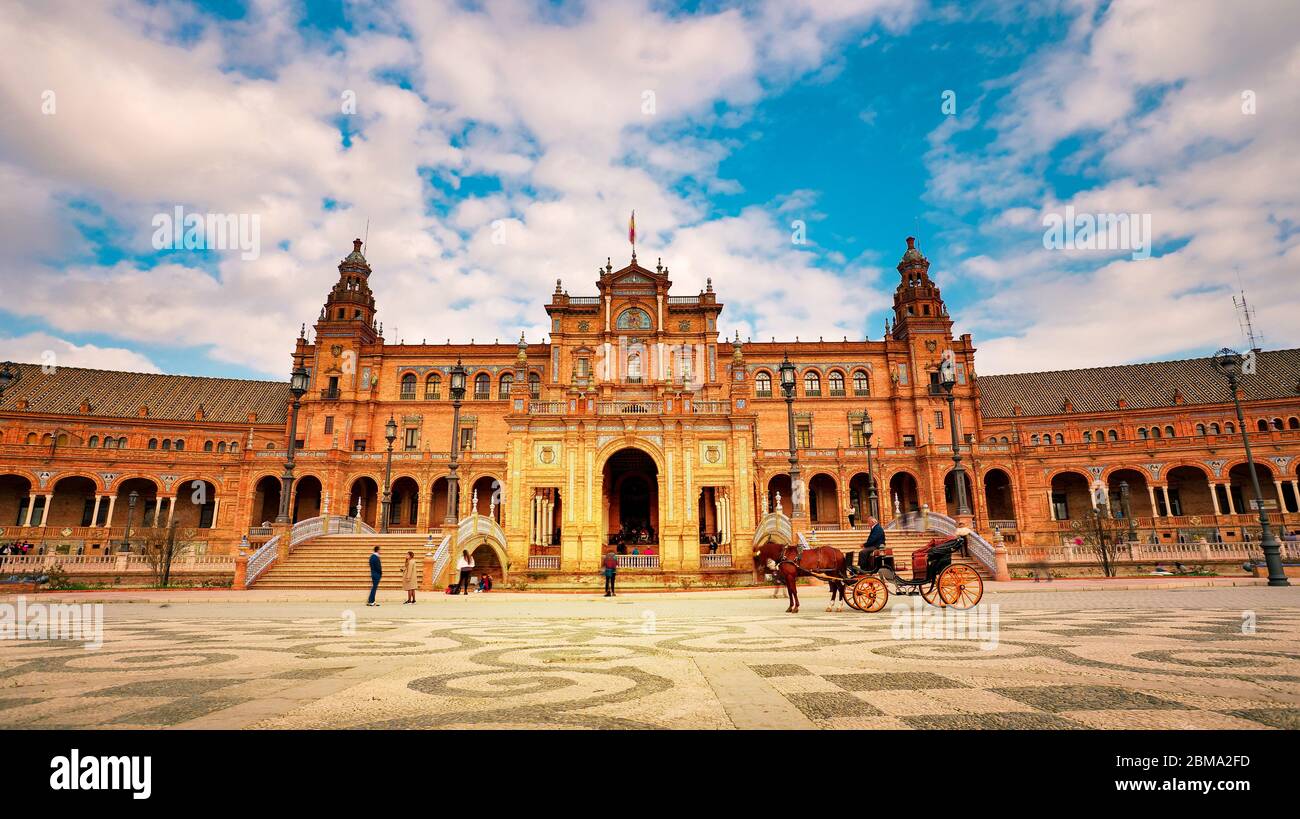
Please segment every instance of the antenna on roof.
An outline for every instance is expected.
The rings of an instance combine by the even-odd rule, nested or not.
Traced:
[[[363,235],[363,246],[364,250],[363,254],[368,251],[368,240],[369,218],[367,218]]]
[[[1245,292],[1238,271],[1239,295],[1233,297],[1234,306],[1238,314],[1239,326],[1252,351],[1259,352],[1262,348],[1262,335],[1257,335],[1254,325],[1255,309],[1249,306]]]

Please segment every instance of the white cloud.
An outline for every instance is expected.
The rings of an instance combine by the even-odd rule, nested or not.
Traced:
[[[35,332],[15,337],[0,337],[0,359],[24,363],[152,373],[161,371],[149,358],[128,349],[115,347],[101,347],[91,344],[79,345],[43,332]]]

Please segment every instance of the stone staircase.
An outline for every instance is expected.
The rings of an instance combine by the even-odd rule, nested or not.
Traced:
[[[422,578],[424,557],[429,548],[427,534],[331,534],[318,536],[299,544],[286,560],[278,560],[252,583],[256,589],[370,589],[369,556],[375,546],[379,545],[383,572],[380,588],[386,590],[401,589],[402,570],[407,551],[414,551],[417,568],[417,578]],[[434,533],[434,551],[442,540],[441,533]]]
[[[911,578],[911,555],[913,551],[924,546],[933,539],[947,537],[937,532],[886,531],[886,548],[892,550],[897,572],[903,578]],[[804,535],[811,546],[832,546],[849,554],[851,560],[856,561],[858,552],[869,534],[868,529],[845,529],[835,530],[819,529]],[[993,579],[992,574],[983,563],[971,557],[965,557],[958,554],[953,556],[953,562],[971,565],[985,581]]]

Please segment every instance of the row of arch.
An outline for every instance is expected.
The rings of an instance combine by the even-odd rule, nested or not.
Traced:
[[[1181,464],[1164,469],[1162,481],[1144,469],[1120,466],[1111,468],[1096,478],[1080,470],[1066,469],[1051,475],[1049,493],[1051,518],[1055,520],[1067,520],[1090,514],[1093,508],[1092,486],[1095,479],[1105,485],[1112,514],[1123,516],[1121,484],[1127,484],[1129,509],[1135,517],[1205,516],[1254,513],[1251,503],[1254,496],[1249,464],[1241,462],[1221,472],[1222,477],[1215,477],[1199,465]],[[1256,462],[1255,468],[1264,501],[1274,503],[1273,511],[1300,512],[1300,486],[1295,475],[1276,473],[1268,463]]]
[[[402,475],[394,478],[391,485],[392,501],[389,510],[389,529],[398,529],[440,524],[447,514],[449,492],[447,477],[438,477],[425,492],[414,477]],[[348,482],[346,507],[340,505],[337,499],[330,499],[329,515],[356,516],[376,529],[381,527],[382,488],[375,476],[361,475]],[[325,510],[325,494],[321,478],[308,473],[296,479],[291,490],[289,514],[293,523],[321,515]],[[500,508],[492,501],[499,496],[500,483],[494,475],[481,475],[469,481],[460,480],[460,516],[467,512],[477,492],[476,514],[490,515],[500,523]],[[249,526],[258,527],[274,521],[279,513],[282,485],[280,478],[266,474],[254,483]]]
[[[492,377],[486,372],[478,372],[469,379],[471,389],[469,396],[475,400],[490,400],[492,396]],[[431,373],[424,380],[423,400],[440,400],[442,396],[442,378],[440,373]],[[412,372],[407,372],[400,376],[400,398],[404,400],[417,400],[418,376]],[[508,399],[513,389],[514,372],[505,372],[497,380],[497,399]],[[528,376],[529,391],[530,397],[536,398],[540,395],[541,379],[539,372],[531,372]]]
[[[196,476],[173,482],[171,492],[150,477],[131,477],[118,480],[111,490],[105,489],[100,481],[90,476],[74,474],[61,476],[48,487],[41,488],[24,474],[0,473],[0,526],[50,526],[57,527],[124,526],[130,516],[132,525],[141,527],[164,526],[174,521],[179,528],[207,529],[215,527],[220,501],[216,482]],[[131,509],[131,494],[135,493],[135,510]]]
[[[797,380],[802,382],[803,387],[802,396],[807,397],[821,397],[823,372],[814,366],[804,369]],[[846,395],[846,371],[833,367],[824,374],[828,385],[828,395],[832,397],[842,397]],[[854,396],[871,395],[869,372],[864,369],[854,369],[851,375]],[[755,376],[755,390],[759,397],[772,397],[773,373],[768,370],[759,370]]]
[[[1265,432],[1287,430],[1300,430],[1300,417],[1292,416],[1285,419],[1277,416],[1271,419],[1259,418],[1256,423],[1257,432]],[[1178,437],[1176,427],[1171,424],[1138,427],[1135,432],[1138,440],[1168,439]],[[1123,440],[1123,431],[1112,428],[1081,431],[1080,437],[1083,443],[1098,443]],[[1206,423],[1201,422],[1194,425],[1194,435],[1201,436],[1227,434],[1237,434],[1237,428],[1234,422]],[[1067,443],[1065,433],[1033,433],[1028,440],[1032,446],[1062,444]],[[1010,443],[1009,436],[988,436],[987,443]]]
[[[833,474],[817,471],[807,481],[807,510],[814,525],[841,526],[856,525],[865,518],[870,508],[870,490],[876,480],[867,473],[858,471],[849,478],[846,495],[841,499],[838,488],[839,482]],[[882,491],[877,483],[877,507],[883,521],[896,515],[919,511],[924,501],[917,476],[905,469],[891,474],[887,491]],[[1010,475],[1003,469],[994,467],[986,470],[983,477],[983,508],[990,520],[1015,520],[1015,506]],[[777,509],[778,497],[781,510],[788,516],[792,510],[789,473],[777,473],[768,480],[766,490],[768,509]],[[930,502],[929,507],[955,517],[958,510],[955,474],[951,469],[945,476],[943,506]],[[973,493],[970,471],[963,471],[965,495],[973,508],[979,501]]]
[[[125,449],[129,446],[127,436],[101,435],[90,435],[86,440],[86,449]],[[58,446],[67,446],[71,441],[69,433],[48,433],[40,434],[31,431],[25,438],[25,444],[47,446],[57,443]],[[164,438],[152,437],[147,440],[146,450],[181,451],[186,450],[186,440],[182,438]],[[237,452],[239,448],[239,441],[217,442],[206,440],[203,446],[203,452]]]

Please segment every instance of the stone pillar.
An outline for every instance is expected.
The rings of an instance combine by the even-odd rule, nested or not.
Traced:
[[[1153,519],[1159,518],[1160,516],[1157,504],[1154,485],[1148,484],[1149,501],[1151,506]]]
[[[1293,491],[1293,495],[1296,500],[1297,506],[1297,512],[1300,512],[1300,481],[1291,478],[1290,483]]]
[[[221,499],[218,497],[213,499],[213,515],[211,528],[218,528],[218,515],[219,515]]]
[[[1231,492],[1231,482],[1224,484],[1230,510],[1230,514],[1235,515],[1240,514],[1236,506],[1234,497]]]
[[[97,493],[95,497],[95,501],[92,513],[91,526],[98,526],[99,512],[102,499],[101,495]]]
[[[109,495],[109,505],[107,515],[105,522],[105,527],[112,527],[115,506],[116,495]]]
[[[1217,516],[1221,514],[1220,506],[1218,496],[1219,484],[1215,483],[1210,485],[1214,514]]]
[[[1048,502],[1049,513],[1051,521],[1056,521],[1055,507],[1053,501],[1053,495],[1052,491],[1049,487],[1046,491]]]
[[[174,518],[175,507],[177,499],[177,496],[172,496],[168,498],[168,513],[166,525],[170,527]]]
[[[158,527],[161,521],[161,510],[163,499],[164,498],[160,495],[155,498],[155,507],[153,519],[154,526]]]
[[[1281,479],[1275,479],[1275,483],[1279,512],[1284,512],[1288,511],[1286,507],[1283,491],[1283,485]]]
[[[45,496],[45,504],[42,512],[42,516],[40,526],[45,527],[48,523],[49,514],[52,504],[53,494],[48,492]]]
[[[23,524],[24,527],[30,527],[35,505],[36,494],[33,490],[29,495],[28,503]]]
[[[245,588],[247,581],[247,569],[248,555],[241,549],[237,554],[234,564],[234,576],[231,588],[237,590]]]

